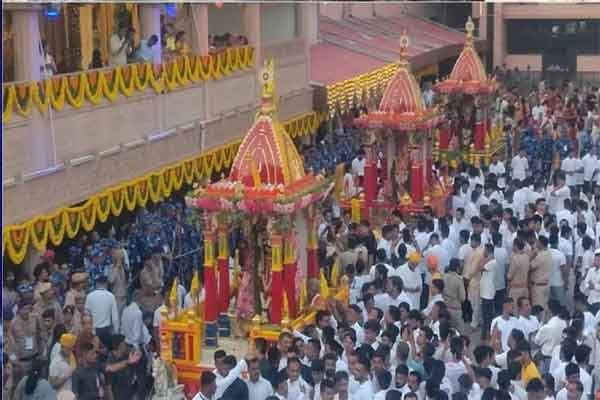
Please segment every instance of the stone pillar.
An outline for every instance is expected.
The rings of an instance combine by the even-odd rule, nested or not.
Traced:
[[[38,8],[24,6],[12,11],[12,26],[14,30],[15,66],[15,81],[39,81],[41,78],[41,68],[44,62],[40,48],[41,44],[41,40],[39,24],[39,12]]]
[[[243,6],[243,20],[244,28],[243,32],[248,40],[248,45],[254,48],[254,62],[256,72],[257,82],[255,86],[255,95],[257,99],[261,95],[262,87],[260,81],[261,67],[263,64],[262,54],[261,31],[260,4],[256,3],[245,3]]]
[[[310,2],[304,2],[300,4],[301,9],[302,19],[302,35],[305,40],[305,47],[309,48],[318,41],[319,4]]]
[[[157,35],[158,39],[158,43],[154,47],[154,64],[161,64],[162,49],[161,46],[161,36],[160,11],[161,7],[160,4],[140,4],[140,19],[141,31],[140,40],[147,40],[152,35]]]
[[[477,9],[477,14],[472,17],[479,19],[479,38],[485,40],[487,39],[487,8],[488,4],[484,2],[473,2],[473,7]]]
[[[192,31],[190,35],[190,40],[193,54],[207,55],[209,51],[209,46],[208,37],[209,33],[208,28],[208,4],[194,3],[190,5],[191,9],[192,24]]]
[[[7,5],[7,9],[12,12],[14,36],[15,60],[15,81],[40,81],[42,77],[41,69],[44,64],[44,59],[41,47],[41,39],[39,23],[39,15],[42,7],[26,4]],[[54,128],[51,120],[55,117],[52,110],[45,116],[39,113],[34,105],[32,114],[28,121],[27,140],[29,148],[32,153],[31,157],[32,163],[25,166],[23,172],[27,173],[44,170],[56,164],[56,149],[54,137]]]
[[[504,62],[505,50],[505,24],[502,13],[502,9],[503,5],[500,3],[494,3],[494,30],[493,53],[493,67],[501,66]]]

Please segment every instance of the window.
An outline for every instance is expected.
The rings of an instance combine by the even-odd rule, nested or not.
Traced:
[[[507,44],[508,54],[539,54],[551,49],[564,48],[572,49],[578,54],[600,54],[600,20],[506,20]]]

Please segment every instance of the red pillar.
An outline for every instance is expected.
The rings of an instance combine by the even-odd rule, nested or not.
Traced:
[[[411,167],[411,196],[414,202],[421,201],[423,198],[423,171],[422,162],[416,160]]]
[[[376,164],[371,161],[367,161],[365,165],[364,190],[365,188],[365,201],[368,208],[377,197],[377,171]]]
[[[271,272],[272,276],[271,285],[271,302],[270,317],[271,323],[276,324],[281,323],[282,317],[283,295],[283,281],[282,258],[282,237],[278,234],[272,234],[271,240],[272,252],[272,265]]]
[[[485,144],[485,125],[483,121],[479,121],[477,122],[476,122],[473,129],[474,131],[474,144],[475,150],[479,151],[484,150]]]
[[[443,124],[439,129],[439,149],[442,150],[447,150],[449,146],[451,133],[450,132],[450,128],[447,124]]]
[[[285,292],[287,297],[290,316],[292,320],[296,315],[296,290],[295,286],[296,268],[296,260],[293,239],[293,234],[289,233],[285,238],[284,245],[284,282]]]

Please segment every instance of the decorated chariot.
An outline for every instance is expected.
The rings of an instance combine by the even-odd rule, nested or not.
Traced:
[[[418,214],[430,208],[437,214],[444,214],[447,192],[443,180],[434,170],[433,163],[435,152],[433,145],[434,132],[443,120],[443,116],[437,108],[427,108],[423,103],[421,90],[410,68],[408,57],[409,38],[404,31],[400,39],[400,56],[399,67],[385,89],[378,110],[363,114],[354,121],[356,126],[366,129],[371,143],[380,146],[380,150],[369,152],[365,167],[364,192],[357,197],[352,198],[342,189],[343,204],[351,208],[354,219],[358,213],[364,218],[370,219],[377,215],[382,222],[389,217],[392,210],[398,209],[407,214]],[[384,154],[385,163],[376,160],[375,154]]]
[[[335,279],[329,286],[318,266],[316,205],[331,193],[335,182],[318,175],[306,174],[302,159],[290,137],[278,119],[273,60],[268,60],[262,73],[263,89],[260,109],[252,126],[242,141],[227,177],[199,189],[185,199],[189,207],[200,209],[204,219],[204,261],[203,278],[204,296],[199,296],[200,278],[195,275],[191,289],[195,305],[189,309],[179,311],[175,305],[163,309],[160,331],[161,357],[175,364],[179,379],[198,382],[202,369],[200,364],[202,347],[216,348],[221,337],[235,336],[229,340],[251,340],[261,337],[274,342],[283,330],[299,329],[308,324],[314,324],[316,311],[325,307],[334,299],[347,302],[349,289],[343,279]],[[234,271],[230,282],[231,259]],[[176,296],[176,288],[171,295]],[[177,355],[172,351],[178,349]]]
[[[469,16],[466,26],[466,39],[464,47],[455,64],[449,77],[434,85],[434,91],[441,95],[441,103],[447,118],[438,131],[438,136],[436,140],[437,154],[437,159],[445,165],[456,166],[461,160],[470,164],[483,163],[489,165],[492,155],[504,149],[504,138],[501,125],[492,123],[490,108],[492,103],[492,97],[496,90],[496,83],[494,78],[488,77],[482,62],[475,48],[473,35],[474,24]]]

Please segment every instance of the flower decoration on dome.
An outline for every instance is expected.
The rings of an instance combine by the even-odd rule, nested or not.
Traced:
[[[391,128],[397,131],[412,131],[420,129],[426,129],[437,126],[441,122],[442,117],[436,108],[424,108],[422,94],[419,85],[411,71],[410,67],[408,50],[410,41],[405,29],[399,39],[399,56],[398,68],[393,77],[388,83],[377,111],[362,115],[354,121],[357,126],[369,128]]]
[[[334,183],[311,174],[305,174],[303,161],[295,145],[278,118],[275,86],[275,64],[273,59],[267,59],[261,75],[262,84],[261,107],[252,126],[244,138],[232,164],[229,176],[207,186],[205,191],[195,199],[195,206],[212,211],[234,209],[251,214],[288,214],[307,206],[321,199],[329,193]]]

